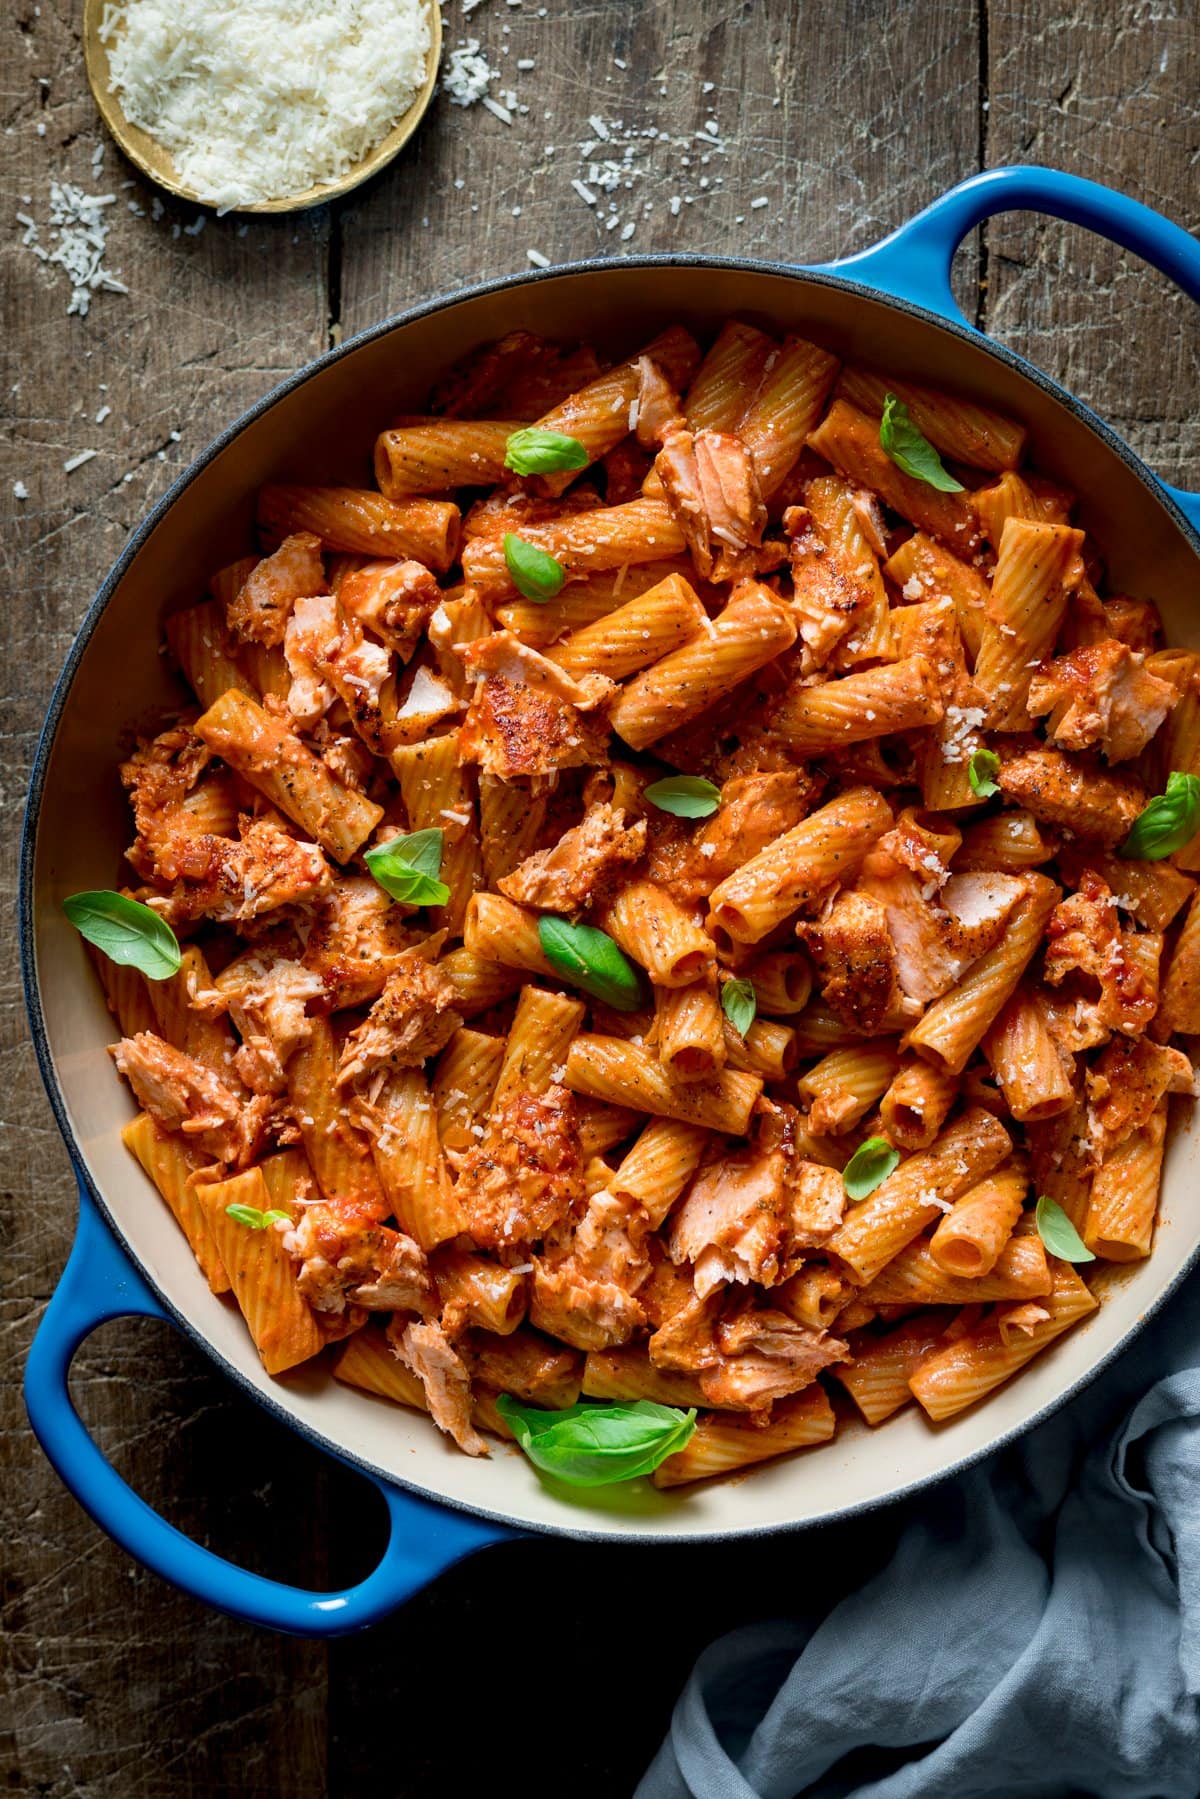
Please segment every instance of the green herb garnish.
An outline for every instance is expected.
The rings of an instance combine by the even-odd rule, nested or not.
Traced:
[[[989,798],[1002,791],[996,778],[1001,766],[999,756],[992,750],[980,748],[971,755],[968,765],[968,780],[972,792],[981,799]]]
[[[724,981],[721,990],[721,1002],[724,1013],[740,1036],[744,1039],[755,1018],[757,1009],[757,996],[752,981],[744,977],[736,977]]]
[[[695,1431],[696,1409],[686,1411],[649,1401],[580,1403],[556,1412],[524,1405],[504,1393],[497,1400],[497,1410],[511,1428],[525,1454],[538,1470],[568,1484],[598,1487],[651,1474],[666,1458],[684,1448]]]
[[[1155,860],[1167,857],[1188,843],[1200,825],[1200,777],[1176,771],[1169,773],[1165,792],[1151,799],[1135,821],[1119,852],[1122,857]]]
[[[686,818],[704,818],[714,813],[720,805],[720,789],[713,783],[702,777],[682,775],[664,778],[645,788],[643,797],[660,810],[675,816]]]
[[[1061,1260],[1072,1262],[1086,1262],[1096,1259],[1093,1253],[1086,1247],[1074,1226],[1060,1205],[1049,1196],[1040,1196],[1037,1201],[1035,1211],[1035,1226],[1046,1249]]]
[[[937,451],[913,422],[906,405],[894,394],[887,393],[879,433],[880,444],[891,461],[906,474],[944,492],[962,492],[965,488],[944,467]]]
[[[439,828],[428,828],[406,836],[399,835],[365,850],[364,859],[371,875],[392,899],[415,907],[443,905],[450,899],[450,889],[440,878],[445,833]]]
[[[573,923],[557,915],[543,915],[538,922],[538,935],[543,952],[555,971],[565,980],[618,1011],[634,1011],[642,1003],[642,983],[637,970],[607,933],[593,926]]]
[[[512,534],[506,534],[504,538],[504,553],[506,565],[513,582],[523,597],[537,603],[546,603],[558,594],[565,582],[565,571],[560,563],[554,558],[534,545]]]
[[[235,1203],[225,1207],[226,1214],[237,1222],[250,1229],[261,1230],[277,1222],[284,1222],[290,1226],[292,1222],[290,1214],[278,1209],[263,1210],[243,1204]]]
[[[112,890],[96,890],[76,894],[63,901],[64,913],[82,936],[115,963],[135,967],[148,979],[157,981],[169,978],[178,971],[181,963],[181,951],[173,930],[157,912],[138,901]]]
[[[882,1138],[872,1137],[863,1142],[848,1161],[842,1173],[844,1191],[853,1202],[863,1200],[876,1190],[892,1173],[900,1163],[899,1151]]]
[[[514,432],[507,440],[504,466],[522,476],[579,470],[587,466],[590,460],[587,449],[579,440],[571,436],[531,426]]]

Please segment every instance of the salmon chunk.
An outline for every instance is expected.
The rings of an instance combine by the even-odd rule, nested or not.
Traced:
[[[304,531],[286,537],[276,552],[259,561],[227,607],[227,622],[235,639],[274,647],[284,642],[288,619],[297,600],[327,591],[327,583],[320,552],[321,538]]]

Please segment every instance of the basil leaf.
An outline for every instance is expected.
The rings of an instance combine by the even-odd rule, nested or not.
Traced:
[[[149,980],[164,980],[175,974],[181,965],[181,951],[173,930],[159,914],[149,907],[113,890],[96,890],[76,894],[63,901],[63,909],[68,919],[84,938],[115,963],[135,967]]]
[[[513,433],[507,440],[504,466],[523,476],[577,470],[587,467],[591,458],[585,446],[574,437],[534,427],[528,427]]]
[[[538,935],[543,952],[557,973],[565,980],[617,1010],[626,1012],[636,1010],[642,1000],[642,983],[637,970],[611,938],[602,930],[586,924],[574,924],[560,916],[546,914],[538,919]]]
[[[963,485],[945,470],[938,453],[912,421],[907,406],[893,394],[887,393],[879,431],[880,444],[891,461],[903,472],[943,492],[963,492]]]
[[[1096,1259],[1094,1254],[1086,1247],[1075,1228],[1060,1205],[1049,1196],[1040,1196],[1037,1201],[1035,1211],[1036,1229],[1046,1249],[1060,1259],[1070,1262],[1086,1262]]]
[[[863,1200],[876,1190],[899,1165],[900,1153],[883,1138],[873,1137],[863,1142],[848,1161],[842,1173],[844,1191],[853,1202]]]
[[[263,1215],[266,1224],[281,1222],[291,1225],[292,1221],[291,1215],[284,1210],[272,1208],[266,1211]]]
[[[497,1410],[513,1431],[524,1452],[537,1469],[573,1486],[600,1486],[650,1475],[666,1458],[684,1448],[695,1431],[696,1409],[686,1411],[649,1401],[581,1403],[555,1412],[524,1405],[503,1393],[497,1399]]]
[[[665,778],[650,785],[644,791],[644,797],[660,810],[675,816],[686,818],[705,818],[715,812],[720,804],[720,790],[715,784],[701,777],[683,775]]]
[[[565,582],[565,570],[552,556],[513,534],[506,534],[504,538],[504,557],[510,576],[523,597],[537,603],[545,603],[557,595]]]
[[[1169,774],[1165,792],[1151,799],[1135,821],[1119,852],[1122,857],[1157,860],[1167,857],[1187,844],[1200,826],[1200,777],[1175,771]]]
[[[364,851],[364,860],[372,876],[392,899],[415,907],[444,905],[450,898],[450,888],[439,879],[445,833],[439,828],[429,828],[407,836],[397,836]]]
[[[271,1215],[251,1206],[234,1203],[225,1208],[227,1215],[248,1228],[258,1230],[265,1229]]]
[[[744,1038],[755,1018],[757,1009],[756,991],[751,981],[743,976],[725,981],[721,989],[721,1002],[724,1013],[740,1036]]]
[[[971,790],[979,798],[990,798],[1001,791],[996,778],[1001,765],[998,755],[989,749],[980,748],[971,755],[968,765],[968,779]]]

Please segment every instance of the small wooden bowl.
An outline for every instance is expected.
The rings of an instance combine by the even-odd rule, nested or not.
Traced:
[[[101,19],[108,0],[83,0],[83,38],[86,73],[102,119],[125,156],[144,174],[174,196],[203,205],[212,205],[179,180],[172,156],[156,139],[129,121],[118,98],[111,88],[108,56],[100,34]],[[275,214],[302,210],[339,198],[376,174],[395,158],[411,138],[430,103],[436,82],[442,46],[442,22],[437,0],[425,0],[430,36],[426,75],[410,106],[374,149],[336,182],[316,185],[294,195],[230,209],[237,212]]]

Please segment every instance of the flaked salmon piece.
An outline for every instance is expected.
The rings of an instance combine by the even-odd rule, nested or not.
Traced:
[[[443,1048],[463,1020],[453,1005],[457,991],[446,975],[424,955],[424,945],[417,945],[401,954],[399,967],[390,976],[363,1023],[349,1033],[341,1054],[337,1078],[338,1086],[362,1082],[380,1070],[416,1067]]]
[[[346,575],[337,587],[337,597],[344,611],[372,633],[405,664],[410,660],[430,619],[443,597],[435,577],[423,563],[410,560],[372,562]]]
[[[254,1093],[280,1094],[286,1087],[285,1064],[293,1052],[312,1034],[307,1011],[308,1003],[324,996],[324,985],[319,976],[295,960],[263,948],[247,952],[225,968],[216,983],[243,1042],[233,1061],[239,1076]]]
[[[1104,634],[1116,638],[1138,654],[1147,655],[1158,649],[1163,641],[1162,621],[1157,606],[1151,600],[1123,595],[1113,595],[1105,598],[1101,603],[1106,628]]]
[[[615,684],[599,674],[589,674],[577,679],[505,630],[456,647],[467,673],[478,681],[459,740],[462,758],[477,760],[482,771],[509,780],[525,775],[547,775],[564,768],[601,765],[607,758],[607,723],[596,712],[615,692]]]
[[[898,951],[889,928],[889,910],[869,892],[850,890],[837,893],[817,921],[802,923],[797,930],[811,953],[819,988],[829,1009],[856,1029],[872,1035],[894,1016],[903,996],[899,976]]]
[[[645,1323],[645,1313],[635,1297],[617,1283],[591,1276],[572,1256],[553,1264],[535,1257],[530,1313],[531,1324],[584,1351],[618,1346],[629,1341]]]
[[[590,1196],[587,1210],[564,1249],[535,1259],[530,1317],[534,1325],[582,1350],[599,1349],[627,1342],[646,1322],[645,1312],[635,1296],[651,1271],[645,1241],[650,1222],[637,1202],[602,1189]]]
[[[347,613],[331,594],[298,600],[286,629],[285,654],[292,680],[287,699],[288,712],[299,724],[312,724],[338,697],[346,707],[357,734],[376,753],[384,753],[386,732],[383,710],[383,690],[392,677],[392,657],[388,648],[366,637],[357,619]]]
[[[1148,1121],[1165,1094],[1195,1094],[1194,1070],[1188,1056],[1181,1050],[1156,1043],[1146,1035],[1132,1040],[1124,1036],[1115,1036],[1088,1071],[1086,1078],[1092,1143],[1100,1159]]]
[[[180,1132],[221,1163],[241,1168],[253,1161],[263,1139],[269,1102],[259,1096],[248,1102],[244,1093],[220,1078],[214,1071],[151,1032],[140,1032],[111,1048],[117,1070],[128,1079],[141,1106],[168,1132]]]
[[[976,960],[1000,942],[1009,916],[1026,891],[1025,882],[1018,876],[983,871],[952,874],[941,889],[938,898],[938,909],[942,917],[943,936],[949,953],[959,964],[957,978]]]
[[[492,1249],[540,1241],[583,1202],[582,1162],[574,1099],[565,1087],[553,1083],[542,1096],[519,1089],[504,1097],[492,1113],[485,1141],[456,1157],[458,1177],[456,1192],[468,1219],[468,1232],[479,1248]]]
[[[920,825],[910,813],[901,813],[894,826],[873,845],[864,864],[865,869],[886,873],[893,866],[907,870],[920,880],[925,898],[930,898],[940,890],[949,876],[949,865],[944,852],[944,841]]]
[[[495,676],[553,698],[584,712],[593,710],[609,699],[615,690],[615,684],[605,676],[592,672],[577,676],[562,668],[507,630],[501,630],[455,647],[467,673],[475,678]]]
[[[876,604],[879,574],[872,563],[866,568],[853,567],[835,539],[832,544],[815,521],[808,505],[788,506],[781,521],[789,540],[789,554],[799,635],[807,651],[805,670],[824,666],[837,645],[847,636],[852,626]]]
[[[1130,774],[1106,772],[1099,763],[1088,757],[1069,755],[1057,749],[1034,749],[1004,761],[996,778],[1005,796],[1040,820],[1111,848],[1122,842],[1139,814],[1149,798],[1143,785]]]
[[[297,600],[327,592],[327,581],[320,553],[321,538],[305,531],[287,536],[276,551],[259,561],[227,607],[227,623],[235,639],[243,642],[252,641],[269,646],[283,644],[289,616]]]
[[[656,1330],[694,1297],[690,1266],[686,1264],[677,1265],[671,1260],[661,1235],[651,1234],[646,1243],[649,1265],[645,1280],[639,1289],[639,1297],[651,1327]]]
[[[873,899],[883,910],[886,928],[894,951],[896,979],[905,998],[922,1005],[951,989],[958,977],[958,962],[949,949],[935,908],[931,905],[925,887],[908,869],[869,860],[858,880],[856,891]]]
[[[476,761],[481,771],[509,781],[523,776],[548,776],[566,768],[596,766],[606,761],[608,741],[608,722],[596,715],[586,717],[556,697],[510,681],[502,676],[487,676],[477,688],[458,740],[463,759]]]
[[[1035,670],[1029,688],[1028,709],[1031,717],[1048,716],[1047,736],[1060,749],[1078,751],[1098,747],[1110,764],[1132,759],[1148,744],[1181,696],[1178,687],[1145,669],[1144,658],[1113,637],[1072,650]]]
[[[310,740],[332,773],[347,786],[359,792],[364,792],[374,770],[372,755],[360,740],[331,729],[327,719],[322,719],[317,727],[309,733]]]
[[[206,917],[218,922],[243,924],[290,905],[306,904],[328,892],[334,876],[318,845],[297,840],[270,820],[242,815],[239,820],[240,840],[208,835],[192,840],[190,857],[161,909],[174,924]]]
[[[336,689],[321,669],[327,650],[336,646],[338,634],[337,602],[330,594],[298,598],[287,622],[284,640],[284,654],[291,680],[287,696],[287,711],[298,724],[309,726],[324,715],[337,699]]]
[[[132,756],[120,765],[120,779],[129,794],[137,831],[149,837],[163,816],[180,805],[194,788],[212,759],[212,752],[186,721],[180,720],[151,738],[140,740]]]
[[[870,548],[882,563],[889,555],[886,524],[880,500],[870,489],[859,487],[852,494],[851,506],[860,529]]]
[[[389,1333],[396,1354],[421,1381],[431,1417],[441,1430],[448,1435],[469,1455],[479,1456],[488,1454],[488,1447],[471,1422],[471,1382],[467,1367],[436,1322],[411,1322],[395,1335]]]
[[[716,1327],[725,1299],[725,1288],[719,1284],[702,1297],[690,1288],[684,1301],[663,1318],[648,1340],[648,1353],[654,1366],[685,1372],[693,1372],[716,1366],[721,1357],[716,1340]]]
[[[787,1209],[785,1185],[787,1159],[784,1150],[746,1146],[700,1169],[674,1215],[667,1245],[673,1261],[692,1263],[695,1291],[701,1299],[725,1282],[755,1282],[769,1286],[777,1278]]]
[[[403,1311],[425,1316],[436,1309],[436,1292],[424,1253],[408,1235],[383,1225],[344,1213],[322,1203],[308,1204],[284,1240],[285,1248],[301,1264],[296,1283],[309,1305],[318,1313],[342,1316],[349,1305],[368,1311]]]
[[[525,529],[598,508],[605,503],[589,481],[573,486],[559,498],[542,497],[525,491],[500,488],[476,501],[463,516],[462,534],[464,543],[477,539],[495,538],[510,533],[521,535]]]
[[[1090,867],[1080,869],[1078,890],[1056,906],[1047,923],[1044,974],[1047,983],[1060,988],[1069,981],[1077,994],[1082,979],[1085,1002],[1100,1026],[1134,1034],[1146,1029],[1158,1006],[1157,984],[1148,979],[1145,963],[1136,955],[1130,956],[1120,924],[1116,901],[1106,882]]]
[[[339,875],[315,907],[302,958],[304,965],[322,978],[328,1011],[360,1006],[379,996],[389,976],[402,966],[403,952],[410,946],[412,934],[403,911],[395,907],[389,895],[369,876]]]
[[[1020,877],[993,873],[948,875],[947,865],[923,832],[905,822],[880,840],[866,858],[855,891],[869,895],[883,907],[887,931],[895,951],[898,983],[906,1000],[924,1005],[952,988],[974,960],[998,943],[1009,915],[1026,890]]]
[[[208,841],[213,834],[202,817],[187,806],[212,758],[212,753],[187,722],[179,721],[151,739],[142,739],[131,757],[120,765],[120,777],[129,795],[138,836],[127,854],[131,864],[144,879],[166,882],[205,876],[212,856]]]
[[[388,749],[423,742],[441,724],[460,711],[464,703],[449,683],[423,663],[419,662],[412,666],[395,692],[395,701],[388,723]]]
[[[852,1359],[846,1342],[805,1328],[781,1311],[767,1308],[746,1310],[718,1323],[715,1335],[721,1358],[715,1366],[699,1371],[700,1384],[711,1405],[756,1411],[811,1384],[825,1367]]]
[[[697,571],[703,578],[723,582],[776,566],[786,553],[782,545],[772,546],[763,557],[762,546],[767,516],[752,455],[738,437],[703,428],[695,433],[683,428],[669,433],[654,463],[670,509],[688,547]]]
[[[251,819],[244,815],[239,821],[240,842],[221,870],[222,887],[233,886],[233,908],[217,907],[209,915],[221,920],[254,918],[287,905],[310,902],[330,890],[334,874],[317,844],[300,841],[267,819]]]
[[[569,914],[580,911],[604,897],[614,878],[644,855],[648,830],[644,819],[627,826],[623,810],[603,802],[591,805],[580,824],[566,831],[552,848],[537,851],[496,883],[501,893],[513,901],[534,908]]]
[[[789,1167],[786,1187],[788,1207],[786,1235],[789,1253],[822,1246],[840,1225],[846,1205],[846,1196],[840,1170],[806,1160],[795,1160]]]
[[[669,433],[684,428],[684,420],[679,393],[659,364],[647,355],[641,355],[634,362],[638,378],[638,388],[631,414],[631,425],[639,445],[647,449],[662,444]],[[609,503],[614,503],[610,494]]]
[[[505,1391],[526,1402],[555,1410],[577,1402],[584,1366],[581,1352],[550,1340],[523,1326],[503,1337],[483,1330],[472,1330],[463,1340],[459,1349],[475,1380],[493,1391]]]

